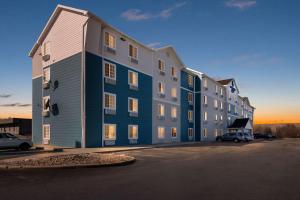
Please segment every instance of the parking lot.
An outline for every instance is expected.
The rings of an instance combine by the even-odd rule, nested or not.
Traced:
[[[250,143],[241,143],[235,144],[230,142],[214,143],[202,143],[178,147],[169,147],[139,150],[127,152],[121,152],[137,157],[137,162],[131,165],[119,167],[79,169],[8,171],[0,171],[0,186],[1,198],[6,200],[15,199],[121,199],[224,199],[232,200],[237,199],[300,200],[299,188],[300,184],[300,139],[285,139],[284,140],[262,141]]]

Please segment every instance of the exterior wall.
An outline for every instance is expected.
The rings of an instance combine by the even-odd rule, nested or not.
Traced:
[[[134,70],[123,65],[119,64],[107,59],[103,59],[116,65],[116,83],[115,85],[104,83],[104,92],[116,94],[116,114],[112,115],[104,114],[104,123],[112,124],[116,124],[117,132],[115,141],[105,141],[104,144],[107,145],[128,145],[132,143],[137,144],[152,144],[152,82],[152,77],[137,71],[138,75],[138,91],[130,89],[128,83],[128,70]],[[129,116],[128,107],[128,97],[132,97],[138,99],[138,117],[133,117]],[[138,125],[138,137],[137,141],[130,141],[128,138],[128,125]]]
[[[175,57],[173,53],[167,50],[161,50],[154,53],[153,60],[152,72],[153,76],[153,83],[152,87],[153,93],[153,113],[152,117],[153,123],[153,143],[165,143],[169,142],[180,141],[180,133],[181,135],[179,119],[180,113],[180,80],[181,78],[180,73],[181,65]],[[165,115],[164,119],[158,119],[158,110],[157,108],[158,104],[163,104],[165,107]],[[163,97],[160,96],[158,90],[158,83],[162,81],[165,85],[165,96]],[[158,61],[159,59],[164,61],[165,65],[165,75],[160,74],[160,71],[158,67]],[[165,127],[165,138],[158,138],[158,127],[160,126]],[[177,120],[172,120],[171,115],[171,107],[174,106],[177,108]],[[177,71],[177,81],[173,80],[171,73],[171,67],[175,67]],[[177,91],[177,98],[178,99],[174,100],[171,95],[171,90],[174,86]],[[176,128],[177,132],[177,137],[172,139],[171,134],[171,129],[172,127]]]
[[[42,60],[41,51],[41,47],[39,47],[36,52],[32,58],[32,78],[36,78],[41,76],[42,74]]]
[[[188,94],[189,92],[193,93],[193,100],[195,103],[194,87],[196,86],[190,87],[188,84],[188,74],[192,75],[194,78],[194,82],[195,84],[195,79],[194,75],[185,71],[181,71],[181,109],[180,107],[181,112],[180,116],[181,122],[181,141],[185,142],[188,141],[194,141],[195,136],[195,132],[194,121],[192,122],[189,122],[188,117],[188,110],[192,110],[194,114],[193,119],[194,120],[195,120],[195,117],[194,104],[189,104],[188,99]],[[188,137],[188,130],[189,128],[193,128],[193,137]]]
[[[239,97],[239,92],[236,85],[235,81],[231,81],[226,87],[227,95],[227,125],[229,126],[236,120],[234,119],[240,118],[238,111],[239,105],[238,99]],[[232,82],[233,82],[235,90],[234,93],[231,88],[232,84]],[[235,107],[236,109],[237,112],[235,112]],[[229,111],[229,107],[230,105],[230,109]]]
[[[50,105],[57,104],[59,109],[59,115],[55,116],[51,113],[49,117],[43,117],[43,124],[49,124],[51,133],[50,134],[50,144],[55,146],[76,147],[81,147],[82,132],[81,123],[81,52],[70,57],[50,65],[50,77],[52,84],[56,81],[60,82],[58,88],[54,90],[52,86],[50,89],[43,89],[43,96],[50,96]]]
[[[195,78],[195,96],[194,94],[195,100],[195,119],[195,141],[201,141],[202,136],[201,133],[201,119],[202,119],[201,115],[202,111],[201,102],[201,92],[202,86],[201,77],[197,76]]]
[[[42,78],[41,76],[33,79],[32,80],[32,140],[34,144],[42,144],[42,125],[43,121],[42,116],[42,104],[43,106],[42,99],[42,90],[43,92],[42,85]]]
[[[226,89],[222,85],[205,75],[203,75],[202,78],[202,93],[201,91],[202,101],[201,105],[202,109],[202,141],[213,141],[216,139],[216,128],[218,132],[217,135],[222,135],[226,130],[226,124],[227,126],[226,119]],[[204,113],[207,112],[207,117],[208,115],[207,121],[204,120]],[[207,96],[207,105],[204,104],[204,96]],[[217,100],[218,104],[218,108],[215,108],[214,101]],[[207,82],[207,87],[204,86],[203,82],[206,78]],[[204,129],[208,130],[207,131],[207,135],[205,138],[204,133]],[[215,88],[215,87],[217,84],[218,90],[217,94]],[[221,95],[221,87],[223,90],[223,95]],[[221,101],[223,104],[223,109],[221,109]],[[216,122],[216,115],[218,116],[218,120]],[[223,116],[223,120],[221,120],[221,116]]]

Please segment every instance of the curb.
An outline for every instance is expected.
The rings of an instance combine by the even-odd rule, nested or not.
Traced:
[[[21,170],[40,169],[68,169],[87,168],[98,168],[111,167],[124,166],[132,164],[136,162],[136,159],[133,157],[132,156],[130,160],[114,163],[98,164],[81,164],[77,165],[59,166],[54,166],[36,167],[30,167],[12,166],[10,167],[6,165],[0,165],[0,171],[17,170]]]

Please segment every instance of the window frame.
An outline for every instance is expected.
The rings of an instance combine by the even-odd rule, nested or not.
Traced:
[[[138,138],[138,125],[129,124],[128,127],[128,139],[131,140],[137,140]],[[130,138],[130,128],[132,127],[136,127],[137,133],[136,137]]]
[[[171,118],[176,119],[177,119],[177,107],[175,106],[171,106]],[[174,109],[173,111],[174,108],[176,112],[175,113],[176,116],[174,118],[173,113]]]
[[[137,45],[133,45],[132,43],[128,43],[128,56],[131,58],[138,60],[138,53],[139,55],[138,50],[139,52]],[[133,46],[131,47],[136,48],[136,57],[131,56],[130,53],[130,46]]]
[[[171,138],[177,138],[177,127],[171,127]],[[175,136],[173,136],[173,131],[175,128]]]
[[[43,140],[50,140],[51,138],[51,129],[50,124],[43,124],[43,136]],[[48,129],[49,131],[49,135],[48,133],[49,137],[44,137],[45,136],[45,132],[44,131],[45,131],[45,127],[46,127],[50,128]]]
[[[165,72],[166,66],[165,61],[162,59],[158,59],[158,70],[161,71]],[[160,62],[163,63],[163,69],[160,69]]]
[[[188,137],[194,137],[194,133],[193,128],[188,128]],[[192,134],[193,135],[190,135],[190,131]]]
[[[171,75],[173,78],[177,78],[177,70],[176,67],[173,66],[173,67],[171,67]],[[175,73],[174,72],[175,72]],[[173,74],[174,73],[174,74]]]
[[[192,92],[188,92],[188,102],[192,104],[194,101],[194,97],[192,96],[194,96]],[[190,99],[191,96],[191,101]]]
[[[117,38],[116,35],[108,31],[104,31],[104,46],[105,46],[112,49],[116,50],[117,43],[116,45],[117,42]],[[114,39],[114,47],[110,47],[109,44],[107,46],[106,41],[106,37],[105,39],[106,35],[106,34],[111,35]]]
[[[116,68],[117,70],[116,64],[112,63],[108,61],[104,61],[103,71],[103,75],[104,77],[112,80],[116,80],[117,73]],[[109,76],[106,76],[105,71],[106,64],[110,65],[109,66]],[[110,72],[111,72],[110,68],[111,68],[112,65],[114,68],[114,78],[110,77],[111,76]]]
[[[161,103],[158,103],[157,106],[157,113],[158,117],[165,117],[165,105]],[[161,111],[160,107],[163,107],[163,115],[160,114],[160,109]]]
[[[177,87],[175,86],[171,88],[171,97],[173,98],[177,98]],[[173,93],[175,90],[175,96],[173,96],[174,94]]]
[[[43,107],[42,112],[44,112],[50,111],[50,95],[46,96],[44,96],[43,98],[42,109]],[[49,101],[49,106],[46,110],[45,107],[45,99],[48,99]]]
[[[104,109],[115,110],[116,110],[117,99],[117,95],[113,93],[105,92],[104,93],[103,97],[104,99],[103,100],[104,104],[103,102]],[[105,101],[105,96],[106,94],[109,95],[113,96],[115,99],[114,103],[114,107],[113,108],[107,107],[106,108]]]
[[[189,121],[193,121],[194,115],[193,110],[188,110],[188,119]],[[190,114],[191,114],[192,115],[190,115]],[[191,116],[191,119],[190,117]]]
[[[133,113],[138,113],[139,109],[139,100],[137,98],[129,97],[128,98],[128,112]],[[136,99],[137,105],[137,111],[131,111],[130,108],[130,100],[135,101]]]
[[[51,71],[50,67],[44,67],[43,70],[42,76],[42,80],[43,84],[48,83],[50,82],[51,78]],[[45,76],[46,77],[44,72],[47,71],[45,70],[49,71],[49,80],[45,80]]]
[[[103,129],[104,136],[103,134],[104,141],[112,141],[116,140],[117,136],[117,124],[104,123],[103,127],[104,131]],[[105,133],[105,126],[114,126],[115,131],[114,138],[106,138]]]
[[[138,76],[138,72],[132,71],[133,70],[128,70],[128,83],[131,87],[132,86],[138,87],[138,81],[139,83]],[[135,84],[130,83],[130,73],[137,75],[136,76],[137,83]]]
[[[158,81],[158,93],[161,94],[165,94],[166,90],[165,92],[165,83],[162,81]],[[163,89],[163,92],[160,91],[160,83]]]
[[[206,110],[204,113],[204,117],[203,118],[205,122],[208,121],[208,112]]]
[[[203,95],[203,103],[204,105],[208,105],[208,96],[207,95]]]
[[[165,137],[165,127],[163,126],[158,126],[157,129],[157,135],[158,139],[164,139]],[[160,132],[159,130],[163,130],[163,137],[161,137]]]
[[[188,85],[189,87],[193,87],[194,83],[194,76],[193,76],[190,74],[189,73],[187,77],[188,81]],[[190,79],[191,80],[191,84],[190,81]],[[191,79],[190,78],[191,76]]]
[[[207,138],[208,134],[208,129],[207,128],[203,128],[203,133],[202,134],[203,138]]]

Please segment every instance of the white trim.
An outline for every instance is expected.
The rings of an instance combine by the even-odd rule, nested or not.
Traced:
[[[157,69],[160,71],[165,72],[166,70],[166,64],[164,60],[159,58],[158,57],[157,64],[158,64]],[[163,70],[159,69],[159,62],[160,60],[163,64]]]
[[[43,139],[44,140],[50,140],[51,138],[51,133],[50,124],[43,124],[43,129],[42,133],[43,137],[42,135]],[[44,135],[44,127],[49,127],[49,138],[45,138]]]
[[[47,110],[44,109],[45,108],[45,105],[44,105],[45,102],[44,101],[45,99],[49,99],[49,102],[50,102],[50,95],[46,96],[43,97],[43,102],[42,102],[42,112],[44,112],[44,111],[50,111],[50,107]],[[49,105],[50,106],[50,105]]]
[[[42,84],[47,83],[49,83],[51,79],[51,70],[50,66],[46,66],[48,67],[44,67],[42,70]],[[48,70],[49,72],[49,80],[47,81],[44,80],[44,76],[45,78],[44,73],[45,70]]]
[[[117,72],[116,64],[112,63],[108,61],[104,61],[103,64],[103,73],[104,77],[109,79],[116,80]],[[109,76],[106,76],[105,73],[105,64],[109,64]],[[114,74],[115,72],[114,77],[115,78],[111,78],[110,75],[110,67],[113,66],[114,68]]]
[[[188,121],[193,121],[194,117],[194,113],[192,109],[191,111],[189,108],[188,113]],[[190,120],[190,114],[191,112],[191,116],[192,118]]]
[[[139,111],[139,100],[137,98],[129,97],[128,98],[128,112],[133,113],[138,113]],[[132,101],[136,100],[137,102],[137,112],[133,111],[130,110],[130,103],[129,105],[130,100],[134,100]]]
[[[138,77],[138,72],[136,72],[132,70],[128,70],[128,85],[138,87],[139,83],[139,77],[138,79],[139,75]],[[135,85],[130,83],[130,73],[136,74],[137,78],[137,84]]]
[[[103,137],[104,141],[111,141],[114,140],[112,141],[116,140],[117,136],[117,124],[104,123],[103,129],[104,137],[104,139]],[[115,130],[115,137],[113,138],[107,138],[109,139],[105,138],[105,127],[106,125],[110,126],[114,126]]]
[[[164,139],[165,137],[165,127],[163,126],[158,126],[157,129],[157,138],[160,139]],[[164,129],[163,133],[163,137],[158,137],[160,136],[159,131],[160,127],[163,131]]]
[[[177,127],[171,127],[171,138],[178,138],[177,137],[177,134],[178,136],[177,131]],[[174,137],[173,137],[172,132],[173,128],[174,129],[176,130],[176,136]]]
[[[189,134],[191,129],[192,134],[192,138],[193,136],[194,138],[194,128],[188,128],[188,137],[191,137]]]
[[[44,76],[42,75],[38,75],[31,78],[33,79],[31,80],[36,79]]]
[[[178,118],[178,114],[177,110],[179,110],[177,108],[179,107],[172,105],[171,108],[171,114],[170,112],[171,116],[172,119],[177,119]],[[176,111],[176,116],[175,117],[171,115],[174,113],[172,112],[175,107]]]
[[[193,91],[195,90],[191,90],[187,88],[180,86],[181,89],[194,93],[198,93],[196,92]],[[201,92],[197,92],[199,93]]]
[[[105,109],[116,110],[116,106],[117,102],[115,101],[117,101],[116,94],[107,92],[104,92],[103,99],[103,108]],[[105,104],[105,94],[107,94],[113,96],[114,96],[115,100],[114,103],[114,107],[113,108],[109,107],[106,107]]]
[[[139,60],[139,50],[137,46],[138,45],[135,45],[130,42],[128,42],[128,57],[131,58],[138,60]],[[130,45],[137,49],[137,54],[136,52],[137,56],[136,58],[131,56],[130,55]]]
[[[156,98],[154,96],[153,100],[161,102],[170,104],[180,106],[180,103],[176,103],[168,100]]]
[[[166,85],[164,81],[157,81],[158,85],[158,94],[165,94],[166,92]],[[160,87],[159,89],[159,84],[160,82],[163,87],[163,90],[165,91],[161,92],[159,91]]]
[[[138,125],[134,125],[130,124],[128,126],[128,139],[132,140],[137,139],[138,139],[138,134],[139,136],[138,131]],[[130,138],[130,127],[136,127],[137,129],[137,136],[133,138]]]
[[[105,30],[104,31],[103,37],[104,45],[103,43],[104,47],[106,47],[116,50],[117,44],[117,38],[115,34],[109,31]],[[115,47],[110,47],[105,44],[105,33],[109,33],[108,34],[113,36],[115,41]]]
[[[161,103],[158,103],[157,106],[157,116],[160,117],[165,117],[166,114],[165,109],[165,105]],[[158,109],[159,107],[163,107],[163,114],[164,115],[160,114],[160,110],[158,113]]]

